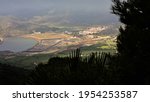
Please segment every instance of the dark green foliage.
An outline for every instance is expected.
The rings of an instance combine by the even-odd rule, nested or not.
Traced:
[[[150,61],[148,59],[146,60],[142,58],[141,59],[134,58],[129,58],[125,56],[121,56],[117,54],[113,55],[109,53],[91,53],[89,56],[85,57],[81,57],[82,53],[81,54],[80,49],[78,49],[74,51],[67,57],[62,57],[64,58],[58,57],[50,58],[47,64],[39,64],[31,74],[26,82],[26,84],[39,84],[46,85],[44,84],[57,85],[79,85],[83,84],[86,85],[92,84],[90,85],[102,84],[100,85],[109,84],[137,84],[149,84],[150,80],[148,72],[148,67],[146,66],[140,66],[143,64],[140,59],[145,60],[143,61]],[[141,67],[146,67],[144,68],[141,71]],[[146,62],[144,63],[149,63],[147,62]]]
[[[81,58],[81,54],[80,49],[78,49],[73,51],[72,51],[71,55],[70,53],[68,60],[69,58],[69,67],[71,71],[74,71],[78,69],[76,68],[78,68],[80,63],[82,59]]]
[[[119,15],[120,19],[120,20],[124,25],[125,26],[120,28],[120,33],[117,39],[117,44],[118,52],[122,55],[134,56],[138,56],[141,55],[146,54],[150,55],[150,47],[149,43],[150,35],[150,19],[149,21],[150,15],[150,1],[146,0],[113,0],[114,4],[112,8],[114,14]]]
[[[9,85],[11,84],[12,85],[16,84],[14,85],[23,84],[24,84],[24,80],[25,81],[27,77],[30,72],[29,70],[24,70],[26,69],[19,68],[4,64],[0,64],[0,84],[6,85],[4,84]]]
[[[110,54],[102,53],[93,53],[89,56],[85,58],[81,57],[81,53],[79,49],[76,49],[78,50],[72,52],[69,56],[70,57],[61,58],[59,57],[51,58],[47,64],[39,64],[36,68],[32,73],[27,82],[27,84],[108,84],[108,80],[110,80],[111,79],[107,79],[110,73],[108,66],[110,62],[111,55]]]
[[[146,28],[146,27],[150,26],[149,20],[150,16],[149,12],[150,8],[149,3],[150,5],[150,1],[148,0],[112,0],[114,4],[112,8],[114,14],[118,15],[120,17],[120,21],[126,25],[131,26],[135,25],[142,28]]]
[[[149,84],[150,82],[149,74],[147,74],[146,68],[148,69],[148,67],[141,69],[138,69],[138,67],[141,67],[141,62],[138,62],[141,60],[133,59],[128,59],[128,57],[123,57],[119,55],[112,55],[108,53],[92,53],[88,56],[81,57],[82,54],[78,48],[76,51],[72,51],[68,57],[58,57],[50,58],[47,64],[39,64],[35,69],[30,71],[28,70],[21,69],[14,67],[0,64],[0,78],[1,82],[0,84],[20,84],[49,85],[82,85],[80,84],[89,85],[94,85],[117,84]],[[137,68],[135,71],[135,64]],[[149,61],[148,58],[147,61]]]
[[[117,38],[117,49],[119,54],[118,59],[121,61],[118,63],[120,72],[122,72],[122,83],[131,84],[145,84],[150,83],[150,74],[149,76],[150,70],[150,46],[149,42],[150,36],[150,5],[150,1],[148,0],[113,0],[114,4],[112,7],[112,9],[113,13],[119,16],[120,20],[124,25],[123,27],[120,27],[120,33]]]

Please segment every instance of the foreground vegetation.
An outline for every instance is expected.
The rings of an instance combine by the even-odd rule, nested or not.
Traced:
[[[149,73],[139,69],[139,65],[144,62],[138,62],[137,63],[138,59],[131,59],[129,60],[124,57],[125,58],[120,57],[118,54],[112,55],[109,53],[91,53],[89,56],[85,57],[81,57],[81,53],[79,49],[76,49],[78,50],[72,52],[69,57],[65,57],[61,58],[61,57],[50,58],[47,64],[40,64],[34,69],[25,84],[72,84],[70,85],[75,84],[75,85],[82,84],[90,84],[94,85],[99,84],[105,85],[103,84],[149,84],[150,82],[150,77]],[[145,76],[142,76],[144,72]]]
[[[26,80],[26,79],[29,75],[31,71],[32,70],[29,70],[25,69],[12,66],[5,64],[0,64],[0,84],[11,85],[19,85],[23,84]]]
[[[96,53],[92,53],[88,56],[84,57],[80,56],[82,55],[81,51],[78,49],[74,51],[71,52],[69,56],[65,57],[56,57],[50,58],[48,62],[44,64],[44,63],[37,65],[34,69],[30,70],[14,67],[8,65],[0,64],[0,76],[1,82],[0,84],[21,84],[48,85],[82,85],[80,84],[87,85],[95,85],[116,84],[149,84],[150,82],[149,74],[147,73],[146,72],[144,78],[140,73],[139,75],[138,65],[136,68],[134,67],[138,62],[135,61],[135,59],[129,60],[124,60],[126,59],[118,56],[120,55],[114,54],[116,55],[112,55],[109,53],[102,53],[104,52]],[[141,73],[143,72],[142,70]]]

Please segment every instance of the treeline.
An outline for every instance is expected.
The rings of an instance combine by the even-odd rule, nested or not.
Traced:
[[[3,85],[22,85],[27,79],[31,71],[32,70],[28,70],[21,68],[19,68],[5,64],[1,64],[0,62],[0,84]]]
[[[112,73],[108,66],[112,63],[109,61],[113,58],[112,57],[110,54],[102,53],[93,53],[87,57],[81,57],[81,53],[79,49],[78,49],[74,51],[67,57],[62,58],[60,57],[56,57],[49,59],[48,63],[46,64],[39,64],[31,74],[27,82],[27,84],[68,84],[91,84],[107,84],[112,83],[110,82],[114,80],[111,78],[110,78]]]
[[[26,85],[24,84],[31,85],[113,85],[128,84],[132,85],[139,84],[150,84],[150,75],[148,69],[146,72],[146,69],[141,67],[145,67],[140,65],[146,65],[143,63],[148,63],[138,59],[129,59],[121,56],[121,57],[117,54],[111,55],[110,53],[106,53],[102,52],[92,53],[88,56],[82,56],[80,49],[76,49],[78,50],[72,51],[68,57],[58,57],[50,58],[48,62],[45,64],[39,64],[36,68],[32,70],[28,70],[21,68],[17,68],[12,66],[1,64],[0,65],[0,84],[21,84]]]
[[[126,60],[126,58],[123,58],[116,54],[117,55],[112,55],[108,53],[91,53],[89,56],[85,57],[81,57],[81,53],[79,49],[78,49],[74,51],[67,57],[62,58],[60,57],[56,57],[49,59],[48,63],[46,64],[39,64],[32,72],[25,84],[49,84],[56,85],[54,84],[63,85],[82,85],[80,84],[89,85],[101,85],[112,84],[110,85],[118,84],[116,85],[123,84],[150,84],[150,77],[149,73],[145,72],[140,65],[143,63],[141,62],[136,62],[139,60],[137,59]],[[141,70],[139,70],[139,66],[141,69]],[[144,77],[143,75],[144,72]]]

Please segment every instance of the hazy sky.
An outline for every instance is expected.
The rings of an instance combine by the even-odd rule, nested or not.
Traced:
[[[92,17],[92,16],[95,17],[105,19],[105,18],[112,19],[112,14],[110,14],[111,10],[110,10],[112,2],[110,1],[112,0],[0,0],[0,15],[9,15],[33,16],[48,14],[53,14],[57,12],[61,13],[65,12],[65,13],[67,12],[73,15],[78,15],[76,16],[81,15],[79,16],[83,15],[79,18],[84,18],[83,16],[86,16],[87,18],[88,19]]]
[[[108,12],[110,11],[111,1],[112,0],[0,0],[0,12],[11,12],[9,13],[16,11],[16,12],[20,10],[28,10],[28,9],[33,10],[51,9],[66,10],[83,11],[81,10],[89,11],[98,12],[96,11],[103,12]],[[24,11],[26,12],[28,11]]]

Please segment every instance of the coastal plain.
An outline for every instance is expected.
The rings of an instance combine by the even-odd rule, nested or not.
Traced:
[[[99,34],[104,30],[105,30],[104,27],[100,27],[103,29],[99,29],[96,27],[92,27],[90,28],[82,29],[82,30],[75,33],[64,31],[66,32],[36,32],[29,34],[25,34],[17,36],[18,37],[24,38],[27,39],[31,39],[36,40],[37,43],[32,47],[24,51],[18,52],[5,51],[0,53],[1,54],[0,61],[0,62],[5,63],[7,62],[8,63],[11,65],[15,65],[18,67],[23,67],[28,69],[32,69],[33,68],[40,63],[45,63],[47,62],[49,58],[57,56],[61,57],[68,56],[69,56],[69,52],[70,53],[78,48],[80,48],[82,53],[82,56],[87,56],[92,52],[99,52],[99,51],[115,53],[116,49],[115,47],[116,45],[116,35]]]

